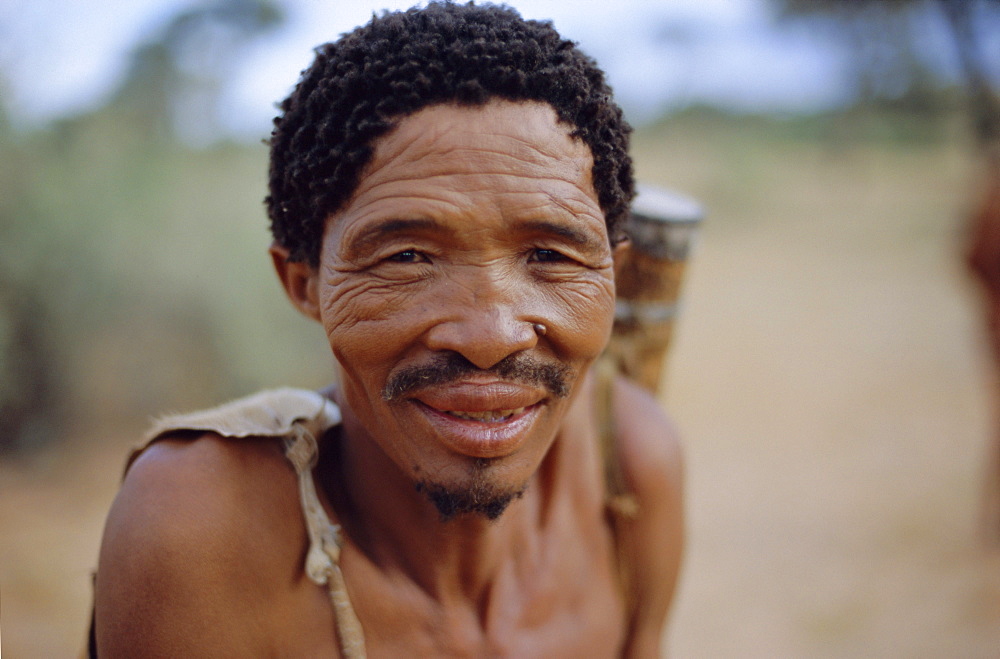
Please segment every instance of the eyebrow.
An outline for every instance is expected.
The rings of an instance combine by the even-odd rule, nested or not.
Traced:
[[[378,221],[367,227],[359,237],[352,241],[351,248],[357,250],[363,250],[374,244],[380,243],[389,236],[410,231],[417,231],[438,228],[439,224],[435,220],[424,218],[391,218]]]
[[[553,222],[545,220],[533,220],[520,223],[520,227],[527,230],[542,233],[548,233],[556,235],[564,239],[582,249],[595,249],[599,247],[599,241],[595,240],[591,233],[566,224]]]
[[[441,225],[435,220],[427,218],[389,218],[375,222],[366,228],[360,236],[352,242],[351,249],[364,250],[380,243],[392,235],[414,231],[439,229]],[[601,248],[599,242],[588,232],[566,224],[545,220],[527,220],[516,224],[517,229],[523,231],[555,235],[584,250],[593,250]]]

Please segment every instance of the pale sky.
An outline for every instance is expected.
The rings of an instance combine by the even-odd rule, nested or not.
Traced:
[[[820,37],[800,29],[779,31],[771,25],[766,0],[510,0],[526,18],[551,19],[564,37],[576,40],[605,70],[631,121],[639,123],[668,108],[701,101],[747,110],[795,111],[821,109],[843,102],[849,93],[842,62]],[[0,63],[3,79],[4,104],[16,122],[28,126],[98,105],[121,79],[130,49],[182,7],[195,6],[195,0],[0,0]],[[287,13],[287,23],[249,48],[224,94],[222,124],[242,136],[268,133],[274,104],[285,96],[312,58],[312,48],[368,20],[374,10],[409,8],[413,0],[278,0]]]

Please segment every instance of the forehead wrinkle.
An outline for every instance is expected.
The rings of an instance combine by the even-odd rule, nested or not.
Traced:
[[[559,135],[566,137],[570,144],[570,149],[575,152],[568,158],[563,154],[544,149],[542,144],[513,135],[496,135],[500,138],[519,145],[518,153],[526,150],[539,156],[542,161],[555,161],[561,164],[574,163],[579,163],[578,171],[592,168],[593,158],[588,147],[580,140],[574,137],[568,132],[560,132]],[[507,153],[497,152],[501,155],[511,155]],[[559,147],[566,147],[563,143]]]
[[[588,172],[589,162],[584,157],[559,158],[554,156],[529,160],[502,150],[493,151],[478,147],[463,146],[449,149],[437,149],[432,153],[411,160],[393,170],[387,179],[379,174],[393,163],[385,162],[363,179],[363,188],[370,189],[386,183],[425,180],[448,177],[493,176],[499,175],[517,178],[536,179],[575,183],[574,179]]]
[[[371,157],[366,167],[360,173],[358,180],[362,181],[374,175],[385,167],[391,164],[412,148],[425,135],[420,132],[415,132],[411,136],[405,128],[407,124],[401,123],[375,141]],[[391,145],[392,149],[385,153]]]
[[[520,162],[543,163],[554,161],[561,163],[582,160],[593,161],[588,148],[581,142],[573,138],[567,133],[552,133],[556,149],[544,148],[550,144],[549,140],[542,141],[525,139],[519,136],[498,132],[474,132],[468,131],[461,134],[473,136],[474,140],[470,143],[462,142],[438,151],[443,154],[461,153],[466,151],[516,159]],[[574,151],[568,160],[566,154],[557,151]],[[559,138],[565,138],[565,143]]]
[[[575,219],[584,221],[593,220],[595,224],[606,226],[606,221],[599,205],[594,199],[593,206],[569,195],[556,195],[549,191],[545,191],[544,194],[548,203],[556,206]]]
[[[335,216],[335,221],[349,220],[349,224],[344,230],[341,240],[354,237],[355,232],[368,230],[364,226],[373,216],[377,219],[404,220],[430,219],[437,221],[441,214],[451,212],[462,213],[462,206],[455,197],[457,191],[450,194],[443,194],[439,191],[429,192],[407,188],[398,191],[391,189],[399,183],[427,180],[437,177],[416,176],[406,179],[395,179],[362,191],[352,202],[351,206]],[[400,206],[394,205],[398,202],[406,207],[412,207],[415,201],[424,203],[418,209],[400,210]]]
[[[455,156],[470,152],[514,159],[521,163],[546,164],[552,161],[562,164],[572,161],[577,164],[576,171],[593,168],[593,157],[590,150],[582,140],[573,136],[567,125],[560,121],[547,130],[550,139],[529,139],[500,130],[493,131],[488,127],[482,128],[478,125],[471,129],[461,121],[450,121],[444,126],[434,123],[428,125],[409,121],[422,115],[422,111],[403,119],[395,129],[377,141],[369,171],[363,174],[362,178],[372,175],[399,158],[406,156],[414,149],[427,148],[428,154],[412,158],[412,163],[436,157],[451,161]],[[526,118],[527,124],[534,124],[538,119],[529,113]],[[518,125],[518,129],[531,130],[526,126]],[[461,130],[456,130],[455,123],[461,124]],[[513,144],[516,148],[510,149],[507,144]],[[551,144],[555,148],[551,149],[544,148]],[[573,152],[568,159],[566,151]]]
[[[411,205],[414,200],[428,202],[418,214],[432,216],[448,211],[463,212],[461,200],[473,195],[486,195],[492,199],[506,196],[523,197],[527,195],[541,196],[547,201],[534,204],[538,208],[543,208],[546,203],[551,203],[574,217],[594,214],[588,211],[587,204],[581,200],[572,205],[572,194],[558,195],[552,191],[551,185],[570,186],[573,192],[581,192],[577,182],[561,177],[554,172],[549,176],[541,177],[532,172],[523,173],[517,171],[484,169],[476,171],[429,174],[417,171],[406,175],[396,173],[390,180],[371,182],[358,192],[350,205],[341,216],[351,215],[351,207],[377,206],[356,217],[352,224],[364,219],[366,215],[383,213],[381,204],[391,204],[395,198]],[[448,185],[432,187],[433,192],[425,192],[418,184],[451,179],[479,181],[477,185],[465,188],[451,189]],[[503,179],[518,181],[525,180],[532,184],[530,188],[508,188],[497,183]],[[598,213],[597,219],[603,221],[603,214]],[[476,212],[484,208],[481,204]],[[406,185],[402,190],[396,188]]]
[[[391,183],[387,182],[381,185],[400,183],[429,182],[445,179],[473,181],[481,180],[481,184],[467,188],[450,190],[436,194],[424,194],[418,189],[408,189],[404,196],[415,199],[422,199],[452,204],[447,198],[449,194],[464,195],[488,194],[492,196],[509,196],[544,195],[548,198],[555,195],[546,188],[554,184],[565,185],[574,183],[558,176],[549,176],[543,177],[531,172],[524,173],[506,170],[480,170],[478,171],[405,176],[397,176]],[[527,181],[531,183],[531,187],[509,188],[498,187],[497,182],[504,179],[515,181]],[[391,194],[384,198],[391,198]]]
[[[583,194],[574,186],[573,190],[561,195],[548,189],[540,189],[530,193],[533,202],[530,206],[526,205],[519,209],[515,216],[529,222],[547,218],[557,218],[566,222],[572,226],[585,227],[584,231],[603,233],[598,228],[606,225],[603,213],[595,200],[591,200]],[[526,193],[517,193],[501,192],[497,195],[516,194],[522,195]]]

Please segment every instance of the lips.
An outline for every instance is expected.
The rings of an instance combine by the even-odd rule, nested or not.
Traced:
[[[499,380],[456,382],[428,387],[414,393],[412,398],[440,412],[464,415],[481,420],[490,416],[509,416],[513,413],[536,404],[547,397],[545,392],[531,387]]]
[[[428,429],[434,437],[452,451],[466,456],[480,458],[497,458],[513,453],[525,442],[544,405],[545,395],[537,390],[503,382],[477,383],[464,382],[432,387],[416,393],[409,401],[428,425]]]

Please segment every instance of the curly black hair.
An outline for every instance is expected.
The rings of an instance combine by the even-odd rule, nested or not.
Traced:
[[[434,2],[425,7],[374,16],[370,22],[316,49],[316,58],[281,107],[270,138],[269,196],[265,199],[275,242],[289,250],[291,260],[317,265],[325,220],[347,202],[372,156],[376,139],[390,131],[399,120],[429,106],[446,102],[477,107],[495,98],[517,101],[540,101],[553,106],[560,120],[573,127],[572,135],[587,144],[593,157],[592,178],[612,242],[618,242],[634,191],[631,159],[628,154],[629,127],[600,68],[571,41],[562,39],[549,21],[524,20],[514,9],[501,5]]]

